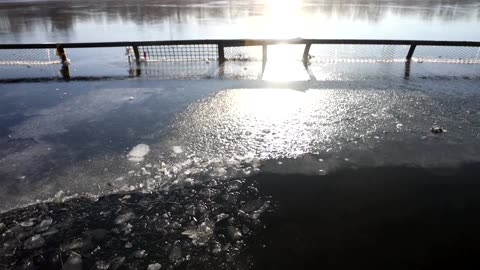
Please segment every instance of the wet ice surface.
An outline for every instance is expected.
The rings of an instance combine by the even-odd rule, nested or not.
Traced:
[[[295,182],[303,179],[328,180],[329,185],[313,190],[320,191],[331,188],[336,178],[331,176],[346,169],[354,170],[346,179],[355,179],[355,170],[390,166],[394,167],[447,168],[447,172],[465,164],[479,161],[480,99],[478,79],[453,77],[434,78],[374,78],[280,84],[258,81],[149,81],[135,80],[100,82],[1,84],[0,133],[0,178],[4,188],[0,191],[2,211],[8,210],[40,201],[44,203],[3,213],[0,222],[2,264],[12,269],[14,265],[41,265],[47,269],[60,268],[62,264],[101,269],[157,269],[181,268],[210,269],[213,265],[228,269],[240,264],[246,267],[260,260],[256,250],[276,237],[260,241],[265,225],[279,229],[269,216],[272,209],[295,206],[286,195],[261,186],[269,179],[290,180],[289,184],[304,192],[309,187]],[[280,220],[292,218],[295,214],[279,211]],[[449,132],[435,133],[430,130],[439,126]],[[418,173],[406,174],[404,179],[416,179]],[[390,175],[382,174],[373,179],[390,179]],[[270,246],[280,246],[274,240]]]
[[[4,188],[0,192],[3,210],[46,199],[59,201],[77,195],[94,196],[122,191],[162,189],[178,183],[196,184],[198,176],[225,179],[250,176],[261,170],[273,170],[277,172],[300,172],[308,174],[323,174],[344,166],[354,167],[405,164],[419,166],[454,165],[478,160],[479,115],[478,84],[476,79],[377,79],[373,80],[309,82],[277,85],[259,81],[126,81],[44,84],[16,84],[2,86],[0,174]],[[441,127],[449,132],[436,134],[430,131],[435,127]]]

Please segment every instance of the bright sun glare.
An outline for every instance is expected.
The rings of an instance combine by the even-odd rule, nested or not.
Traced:
[[[263,21],[262,24],[270,34],[276,37],[286,37],[286,36],[298,34],[302,16],[301,12],[302,0],[265,0]]]
[[[271,35],[272,38],[290,38],[297,37],[302,31],[302,0],[265,0],[264,10],[264,14],[260,25],[264,28],[263,30]],[[303,53],[303,46],[277,45],[268,47],[268,60],[263,79],[270,81],[299,81],[308,80],[308,76],[300,61]]]

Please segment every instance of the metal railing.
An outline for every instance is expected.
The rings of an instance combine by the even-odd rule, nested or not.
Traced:
[[[349,39],[230,39],[196,40],[141,41],[115,42],[59,43],[15,44],[0,44],[0,65],[32,65],[67,64],[69,61],[67,57],[69,49],[96,48],[126,48],[129,62],[135,66],[136,72],[140,71],[139,65],[144,62],[156,61],[160,62],[183,61],[218,61],[219,66],[228,61],[243,61],[258,60],[262,61],[262,74],[271,51],[273,53],[278,46],[296,47],[287,54],[283,53],[278,54],[271,58],[281,58],[293,55],[302,62],[306,69],[317,62],[406,62],[406,78],[409,73],[410,62],[460,63],[465,64],[480,64],[480,41],[442,41],[420,40],[371,40]],[[69,78],[69,72],[68,65],[62,65],[61,73],[63,77]],[[43,57],[37,56],[43,52]],[[95,57],[91,55],[83,57]]]
[[[419,40],[370,40],[348,39],[254,39],[231,39],[227,40],[179,40],[157,41],[142,41],[120,42],[100,42],[78,43],[60,43],[60,44],[62,48],[91,48],[130,47],[137,62],[142,61],[141,47],[201,45],[215,45],[217,48],[217,61],[222,62],[227,60],[225,56],[225,48],[231,47],[262,46],[263,50],[262,55],[263,60],[266,60],[268,46],[284,44],[293,45],[305,45],[302,58],[304,62],[307,62],[312,45],[398,45],[409,46],[408,52],[405,56],[405,61],[409,61],[413,58],[416,49],[421,46],[438,47],[476,47],[480,49],[480,42],[472,41],[441,41]],[[0,50],[33,49],[56,49],[59,43],[39,43],[35,44],[0,44]]]

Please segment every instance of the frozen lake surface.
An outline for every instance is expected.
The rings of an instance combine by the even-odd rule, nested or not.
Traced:
[[[44,269],[62,269],[62,264],[101,269],[145,269],[157,263],[168,269],[239,269],[263,269],[266,265],[277,269],[322,266],[338,269],[358,265],[378,269],[391,266],[422,265],[443,255],[442,264],[450,264],[475,265],[474,253],[458,253],[465,246],[475,253],[478,219],[476,213],[480,206],[478,177],[480,156],[480,99],[478,77],[447,75],[391,76],[352,72],[337,80],[281,83],[253,80],[125,80],[31,83],[6,83],[1,85],[0,173],[2,210],[17,209],[2,214],[0,222],[2,265],[7,269],[36,265]],[[436,135],[430,131],[434,125],[445,131]],[[420,258],[416,257],[418,250],[429,254]],[[361,249],[351,254],[351,246]],[[42,202],[25,208],[17,207]],[[312,259],[325,255],[325,260]]]

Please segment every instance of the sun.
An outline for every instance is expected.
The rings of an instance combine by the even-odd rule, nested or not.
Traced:
[[[261,24],[266,32],[270,35],[275,38],[280,38],[298,35],[299,31],[303,30],[298,28],[302,25],[302,0],[265,0],[264,9],[262,20]]]

